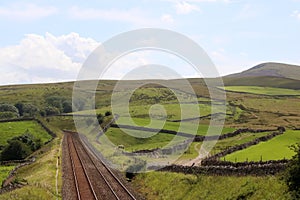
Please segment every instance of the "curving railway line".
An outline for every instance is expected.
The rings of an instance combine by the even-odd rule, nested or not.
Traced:
[[[73,184],[76,191],[76,195],[73,195],[79,200],[104,200],[108,199],[111,200],[115,199],[120,200],[134,200],[136,199],[128,189],[124,185],[112,171],[105,164],[94,157],[84,146],[79,138],[78,134],[73,132],[65,131],[65,137],[67,145],[69,158],[71,165],[71,171],[73,171],[68,174],[72,174]]]

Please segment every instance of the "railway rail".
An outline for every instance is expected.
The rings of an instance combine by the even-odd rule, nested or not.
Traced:
[[[72,172],[78,200],[93,199],[98,200],[102,199],[133,200],[137,200],[134,196],[119,179],[105,163],[98,159],[96,159],[80,140],[78,134],[73,132],[68,131],[64,131],[67,140],[69,152],[69,156],[71,161],[72,167]]]

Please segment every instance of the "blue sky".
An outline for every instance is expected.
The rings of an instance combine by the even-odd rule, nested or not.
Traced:
[[[300,0],[188,0],[184,1],[168,0],[134,0],[118,1],[112,0],[90,1],[72,1],[68,0],[60,1],[56,0],[48,1],[43,0],[19,1],[0,1],[0,24],[1,28],[0,51],[0,72],[2,76],[0,84],[7,84],[47,82],[70,80],[75,80],[81,65],[90,53],[100,44],[113,36],[123,32],[146,27],[157,28],[164,28],[184,34],[194,40],[206,51],[217,67],[221,75],[242,71],[260,63],[269,61],[296,64],[300,64]],[[136,54],[114,67],[120,71],[128,65],[152,64],[150,62],[163,63],[174,65],[184,65],[184,63],[163,61],[163,56],[150,56],[148,52],[144,54]],[[121,74],[115,74],[113,69],[107,78],[120,78]],[[194,76],[192,74],[185,74],[185,76]]]

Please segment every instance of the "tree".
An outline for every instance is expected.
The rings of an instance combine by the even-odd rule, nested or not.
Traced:
[[[36,106],[32,104],[27,103],[23,105],[23,116],[27,116],[32,117],[36,116],[39,112],[39,110]]]
[[[25,144],[21,141],[17,140],[13,140],[9,142],[9,143],[4,149],[1,153],[1,159],[2,161],[13,160],[20,160],[25,158],[32,153],[31,149]]]
[[[104,118],[102,114],[100,113],[101,114],[97,114],[97,119],[99,124],[102,124],[104,120]]]
[[[19,113],[18,109],[13,105],[5,103],[1,103],[3,104],[0,104],[0,112],[12,112]]]
[[[8,160],[20,160],[25,158],[31,154],[32,152],[37,150],[42,146],[42,142],[40,138],[35,138],[27,129],[26,132],[22,135],[14,137],[6,142],[9,144],[5,146],[3,151],[1,153],[1,160],[5,161]]]
[[[24,112],[23,108],[24,104],[20,102],[19,102],[15,104],[15,106],[18,110],[20,116],[23,116],[23,112]]]
[[[47,116],[53,115],[60,114],[60,110],[57,108],[52,106],[48,106],[45,108],[45,112]]]
[[[105,116],[110,116],[111,114],[111,112],[110,111],[106,111],[105,114]]]
[[[292,148],[296,153],[296,154],[291,160],[287,168],[287,170],[284,178],[290,191],[293,198],[296,199],[300,199],[300,144],[299,144],[292,146]]]
[[[5,103],[1,103],[3,104],[0,104],[0,119],[6,119],[15,118],[19,117],[19,112],[17,108],[13,105]]]
[[[72,102],[68,100],[65,100],[62,104],[63,109],[63,113],[68,113],[72,112]]]

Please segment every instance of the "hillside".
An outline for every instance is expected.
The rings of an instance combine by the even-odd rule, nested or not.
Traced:
[[[263,63],[253,67],[245,71],[239,73],[233,74],[226,76],[226,78],[232,78],[251,77],[258,77],[265,76],[285,78],[290,79],[299,80],[300,78],[300,66],[278,63],[268,62],[270,63]]]
[[[233,74],[223,77],[224,83],[227,86],[252,86],[273,87],[281,88],[296,89],[300,89],[300,66],[284,64],[276,63],[263,63],[247,70],[239,73]]]

